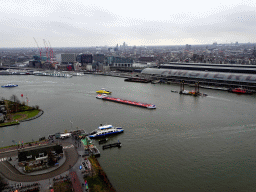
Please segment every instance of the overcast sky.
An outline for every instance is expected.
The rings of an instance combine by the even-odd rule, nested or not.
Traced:
[[[125,42],[129,45],[175,45],[196,44],[229,43],[238,41],[239,43],[256,42],[256,0],[213,0],[209,1],[203,0],[181,0],[167,1],[159,0],[151,1],[127,0],[129,1],[95,0],[0,0],[0,47],[37,47],[33,37],[36,39],[40,47],[44,46],[43,39],[50,43],[52,47],[65,47],[112,46]]]

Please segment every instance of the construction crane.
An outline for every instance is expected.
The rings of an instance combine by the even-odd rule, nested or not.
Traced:
[[[50,57],[53,62],[54,54],[53,50],[49,41],[48,40],[49,46],[50,51],[49,49],[50,53]]]
[[[42,48],[39,47],[37,42],[35,38],[33,36],[35,43],[36,41],[37,47],[38,48],[40,55],[40,59],[41,57]]]
[[[45,39],[43,39],[46,51],[47,63],[48,61],[49,54],[48,56],[49,53],[48,48],[48,47],[47,43]]]

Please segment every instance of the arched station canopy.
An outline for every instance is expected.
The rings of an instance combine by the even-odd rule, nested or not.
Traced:
[[[256,75],[250,74],[233,73],[215,72],[196,71],[184,70],[166,69],[146,68],[144,69],[143,69],[141,73],[144,74],[160,76],[165,77],[178,77],[195,78],[209,80],[217,80],[237,82],[241,82],[256,83]]]

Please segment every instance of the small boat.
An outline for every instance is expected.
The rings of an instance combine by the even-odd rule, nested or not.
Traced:
[[[228,92],[236,93],[241,94],[252,94],[253,92],[243,88],[237,88],[233,89],[229,89]]]
[[[10,88],[17,87],[19,85],[11,84],[7,84],[0,87],[5,88]]]
[[[96,93],[105,94],[111,94],[111,92],[106,90],[105,89],[105,88],[100,89],[102,90],[96,91]]]
[[[100,145],[101,144],[106,143],[108,140],[108,138],[103,138],[105,139],[102,139],[98,141]]]
[[[108,129],[100,130],[93,134],[89,135],[89,138],[96,138],[105,137],[111,135],[118,134],[123,132],[125,131],[121,128],[110,128]]]
[[[101,94],[103,95],[99,94],[96,96],[97,99],[101,99],[108,96],[106,95],[108,94]]]
[[[151,84],[155,84],[160,83],[160,80],[155,80],[151,81]]]

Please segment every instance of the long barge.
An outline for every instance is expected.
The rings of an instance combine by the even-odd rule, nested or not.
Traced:
[[[133,78],[129,77],[131,78],[124,79],[124,81],[131,82],[136,82],[143,83],[147,83],[152,82],[150,80],[139,78]]]
[[[126,100],[118,98],[111,97],[103,94],[104,95],[97,95],[96,98],[108,101],[110,101],[124,104],[136,106],[150,109],[156,109],[156,106],[154,104],[150,104],[138,102]]]

